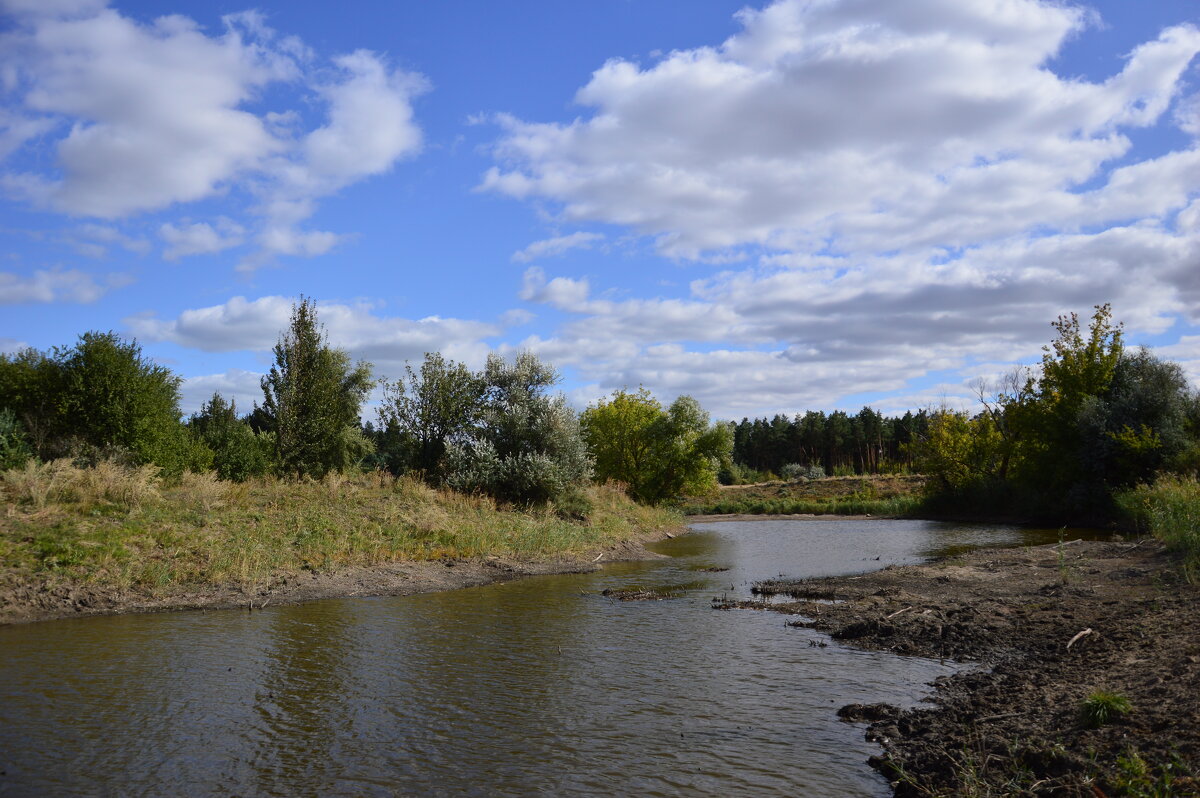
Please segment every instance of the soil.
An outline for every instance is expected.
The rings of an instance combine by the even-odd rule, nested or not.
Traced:
[[[846,721],[868,723],[867,738],[881,743],[885,753],[870,762],[893,783],[896,795],[1175,795],[1200,796],[1200,586],[1187,584],[1159,542],[1076,542],[1023,549],[981,550],[919,566],[891,567],[866,575],[796,581],[774,580],[755,586],[756,593],[791,596],[793,602],[735,604],[802,616],[791,624],[819,630],[846,644],[896,653],[979,663],[935,682],[929,706],[905,711],[885,705],[849,705],[839,713]],[[1099,690],[1127,698],[1131,711],[1095,729],[1082,714],[1083,703]]]
[[[577,556],[531,561],[491,557],[475,560],[404,561],[365,567],[348,567],[326,572],[309,571],[280,577],[271,584],[249,588],[239,585],[191,585],[153,592],[99,584],[56,584],[11,573],[0,574],[0,625],[95,615],[198,609],[260,609],[268,605],[291,604],[329,598],[357,596],[395,596],[472,587],[536,575],[596,571],[606,562],[655,559],[663,557],[644,548],[647,542],[674,536],[683,530],[658,530],[612,547]]]

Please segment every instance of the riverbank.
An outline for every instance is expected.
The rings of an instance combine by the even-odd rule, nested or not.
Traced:
[[[892,567],[866,575],[798,581],[775,580],[757,585],[756,592],[792,600],[776,604],[738,604],[802,616],[793,624],[820,630],[847,644],[902,654],[981,663],[936,683],[931,707],[904,711],[882,705],[845,707],[840,714],[850,722],[870,722],[866,734],[886,751],[871,763],[895,784],[896,795],[1200,795],[1200,588],[1183,580],[1177,561],[1155,540],[1128,543],[1084,541],[1014,550],[981,550],[919,566]],[[1115,705],[1108,723],[1096,726],[1084,706]]]
[[[641,544],[683,531],[678,513],[637,505],[615,487],[590,486],[577,497],[574,519],[548,509],[526,511],[499,506],[488,498],[431,489],[417,480],[369,474],[302,482],[265,479],[238,484],[218,481],[207,475],[188,475],[177,485],[164,485],[143,471],[117,468],[76,469],[66,464],[41,464],[36,472],[5,472],[0,483],[0,623],[16,623],[86,615],[202,608],[250,607],[353,595],[398,595],[466,587],[537,574],[589,570],[604,561],[653,557]]]

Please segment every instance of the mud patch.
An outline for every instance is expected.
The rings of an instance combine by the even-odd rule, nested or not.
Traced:
[[[921,566],[892,567],[867,575],[800,581],[775,580],[757,585],[755,591],[776,601],[734,604],[803,616],[791,625],[817,629],[856,647],[983,664],[937,681],[931,707],[903,711],[878,705],[845,707],[840,714],[847,721],[868,723],[867,738],[881,743],[885,753],[870,762],[894,783],[896,795],[1200,795],[1200,588],[1185,582],[1157,541],[1138,543],[1083,542],[1013,550],[982,550]],[[1132,711],[1099,728],[1091,728],[1081,714],[1082,703],[1098,691],[1119,694],[1131,703]]]

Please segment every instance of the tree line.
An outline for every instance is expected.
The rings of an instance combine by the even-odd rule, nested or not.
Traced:
[[[914,462],[913,442],[921,439],[927,434],[930,417],[929,411],[907,412],[902,416],[886,417],[868,406],[856,413],[809,411],[790,417],[778,414],[771,418],[743,419],[734,426],[733,468],[722,473],[723,480],[730,483],[759,481],[779,477],[896,473],[910,470]]]
[[[146,357],[138,344],[111,333],[85,332],[74,346],[0,355],[0,469],[19,467],[27,461],[70,458],[82,466],[110,459],[130,465],[155,464],[168,478],[189,471],[214,471],[222,479],[239,481],[265,475],[304,479],[361,467],[415,475],[431,484],[521,505],[554,505],[561,513],[580,516],[588,510],[581,489],[590,479],[620,481],[638,501],[658,503],[715,486],[718,470],[729,467],[733,436],[727,425],[715,424],[695,400],[684,396],[665,408],[646,392],[617,392],[578,415],[554,389],[560,379],[556,370],[528,352],[509,360],[493,353],[480,371],[431,352],[393,383],[374,379],[371,365],[329,345],[312,300],[301,297],[274,350],[274,364],[260,382],[264,398],[245,415],[217,392],[187,419],[180,412],[180,377]],[[375,418],[364,423],[360,415],[367,396],[379,384],[384,396]],[[639,452],[629,457],[633,440]]]

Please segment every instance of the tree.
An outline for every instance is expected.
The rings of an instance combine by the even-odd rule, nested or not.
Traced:
[[[560,501],[590,477],[591,466],[580,432],[578,418],[561,395],[551,396],[546,392],[558,382],[557,372],[529,352],[518,354],[511,364],[497,354],[489,355],[482,377],[483,395],[478,422],[464,439],[447,445],[446,469],[448,485],[460,490],[482,492],[504,501],[526,505]]]
[[[684,494],[703,494],[715,487],[718,469],[731,461],[735,430],[728,424],[710,425],[709,417],[696,400],[686,396],[680,397],[666,410],[643,388],[635,394],[617,390],[608,401],[602,400],[583,412],[581,422],[598,478],[624,482],[635,499],[649,503],[660,503]]]
[[[252,476],[259,476],[268,472],[270,465],[269,437],[256,435],[245,420],[238,418],[235,402],[226,402],[219,393],[214,393],[211,399],[202,406],[200,412],[191,416],[187,426],[213,453],[213,467],[221,479],[241,482]]]
[[[387,445],[379,450],[387,466],[394,474],[416,469],[433,482],[443,479],[443,461],[448,443],[465,441],[479,421],[486,385],[484,379],[462,364],[446,360],[440,353],[426,353],[419,373],[406,363],[406,377],[384,386],[384,400],[378,412],[381,429],[380,437]]]
[[[257,422],[274,435],[275,459],[280,472],[298,476],[320,477],[332,470],[342,471],[354,465],[371,450],[370,443],[363,435],[359,426],[359,409],[373,385],[370,364],[360,361],[354,366],[345,351],[329,347],[313,301],[303,297],[293,306],[290,324],[274,348],[275,364],[261,382],[264,400]]]

